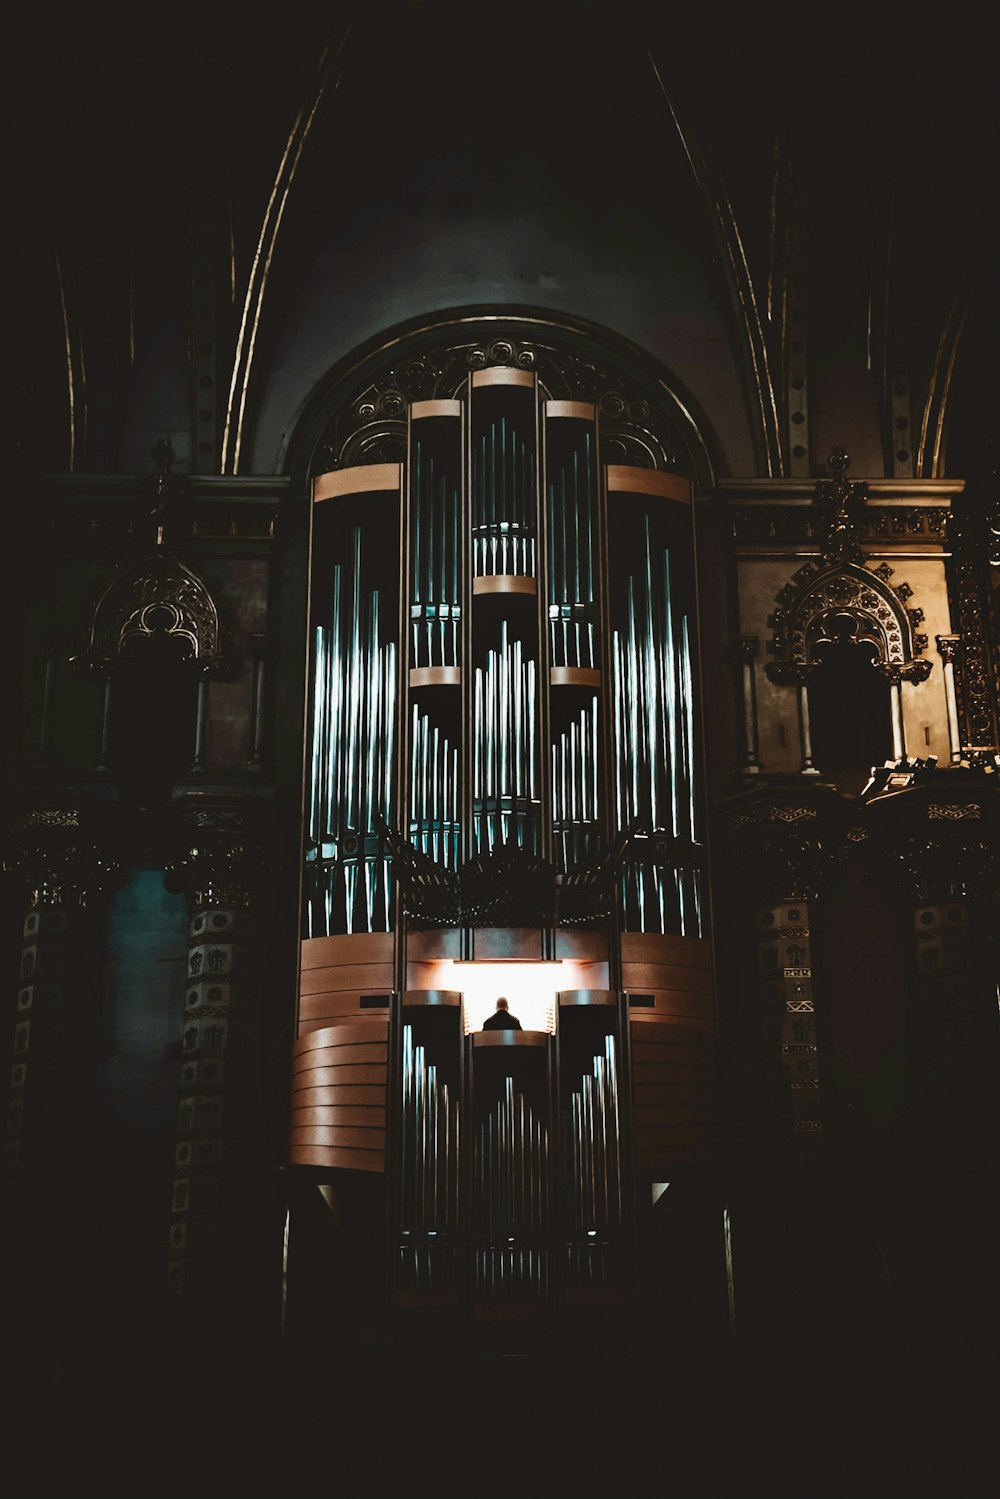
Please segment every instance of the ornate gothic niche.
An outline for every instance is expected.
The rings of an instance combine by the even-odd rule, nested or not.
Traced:
[[[203,681],[226,672],[218,610],[205,582],[177,560],[159,551],[123,572],[108,588],[95,606],[87,652],[75,659],[76,669],[106,682],[99,767],[111,770],[125,797],[144,807],[168,798],[173,783],[200,767],[200,747],[205,711]]]
[[[773,658],[765,668],[772,682],[797,684],[803,771],[833,776],[847,790],[861,790],[855,779],[890,758],[897,762],[905,753],[905,732],[900,691],[901,681],[923,681],[930,675],[931,663],[920,658],[928,638],[915,632],[923,611],[905,607],[912,591],[907,584],[889,587],[892,570],[886,563],[871,571],[855,561],[838,560],[822,565],[807,562],[781,591],[771,621],[775,634],[769,646]]]
[[[214,601],[204,581],[177,560],[159,552],[127,569],[109,586],[97,604],[92,621],[87,651],[74,662],[89,675],[106,677],[153,642],[189,664],[194,674],[202,676],[218,675],[225,670],[219,614]]]
[[[913,591],[905,581],[894,587],[888,584],[894,570],[884,563],[873,571],[855,562],[823,566],[810,562],[803,565],[776,596],[777,607],[768,620],[775,633],[768,647],[773,659],[766,664],[767,676],[774,682],[808,683],[822,661],[816,649],[844,638],[844,619],[852,621],[851,643],[871,646],[874,666],[892,683],[926,680],[933,666],[921,657],[927,646],[927,636],[916,632],[924,612],[905,607]]]

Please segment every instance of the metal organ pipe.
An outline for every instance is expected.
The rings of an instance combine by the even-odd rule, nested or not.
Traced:
[[[678,614],[672,595],[669,551],[656,545],[648,515],[644,527],[644,553],[641,571],[629,577],[626,590],[627,626],[612,633],[611,645],[615,820],[620,831],[636,821],[650,832],[668,834],[671,840],[696,843],[694,752],[694,710],[689,617]],[[700,876],[688,857],[678,856],[665,861],[659,860],[627,866],[622,880],[626,929],[701,935]]]
[[[352,536],[352,565],[348,580],[340,563],[333,568],[329,613],[314,630],[314,672],[310,758],[311,777],[308,935],[317,936],[340,932],[388,930],[391,905],[391,877],[375,831],[376,816],[391,816],[395,769],[397,696],[396,642],[381,640],[380,591],[364,586],[362,531],[358,526]]]
[[[495,845],[511,843],[537,849],[539,826],[539,805],[537,796],[536,671],[535,661],[525,658],[521,640],[511,640],[507,620],[501,621],[499,649],[488,651],[485,667],[477,667],[473,687],[473,805],[473,835],[478,851],[491,850]]]
[[[476,1293],[482,1299],[538,1299],[546,1295],[548,1278],[547,1253],[541,1241],[547,1221],[546,1171],[548,1131],[546,1121],[536,1114],[522,1092],[515,1090],[513,1077],[504,1078],[503,1093],[477,1130],[474,1152],[477,1216]]]

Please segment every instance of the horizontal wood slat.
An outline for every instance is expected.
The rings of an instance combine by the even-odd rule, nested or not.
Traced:
[[[394,939],[392,933],[363,933],[304,939],[301,945],[301,967],[303,971],[326,966],[340,967],[345,965],[362,963],[387,962],[391,965],[394,960]]]
[[[633,1063],[633,1079],[636,1084],[666,1085],[689,1084],[693,1078],[714,1078],[714,1072],[711,1068],[697,1069],[687,1066],[639,1063]]]
[[[313,1069],[304,1067],[299,1075],[300,1081],[306,1086],[318,1085],[320,1081],[329,1081],[325,1075],[332,1072],[336,1073],[336,1083],[347,1085],[378,1085],[384,1090],[387,1085],[388,1071],[387,1062],[384,1060],[376,1063],[357,1063],[349,1061],[335,1067],[325,1064]]]
[[[388,1030],[388,1019],[386,1015],[378,1014],[363,1019],[353,1020],[328,1027],[323,1030],[298,1039],[292,1043],[292,1053],[293,1059],[304,1052],[315,1050],[325,1046],[351,1044],[355,1042],[367,1042],[380,1039],[387,1040]]]
[[[379,1173],[385,1172],[385,1151],[371,1151],[309,1145],[299,1143],[290,1147],[289,1158],[291,1164],[345,1170],[357,1170]]]
[[[369,1108],[364,1106],[344,1105],[337,1103],[310,1104],[299,1107],[297,1102],[303,1096],[299,1093],[290,1120],[291,1126],[296,1129],[309,1126],[347,1126],[384,1131],[386,1127],[386,1111],[384,1107]],[[308,1090],[330,1092],[336,1094],[337,1090]]]
[[[711,946],[707,939],[648,933],[622,933],[621,938],[621,953],[623,964],[630,962],[669,964],[674,966],[712,969]]]
[[[301,972],[300,995],[304,997],[313,993],[370,990],[377,988],[392,992],[394,972],[392,963],[373,962],[367,963],[317,967]]]
[[[333,1080],[310,1084],[307,1078],[303,1077],[301,1086],[292,1091],[292,1107],[320,1106],[328,1104],[345,1105],[376,1109],[384,1113],[386,1104],[385,1090],[379,1087],[346,1087],[337,1080],[336,1072],[331,1069],[323,1069],[334,1073]]]
[[[381,988],[373,989],[331,992],[306,995],[300,1000],[300,1019],[314,1020],[322,1016],[325,1010],[331,1020],[356,1018],[360,1020],[386,1018],[380,1014],[381,1006],[362,1006],[361,999],[367,997],[374,998],[385,997],[385,1011],[388,1015],[391,991]]]
[[[383,1042],[374,1042],[368,1043],[357,1042],[338,1046],[327,1046],[308,1054],[309,1061],[296,1067],[296,1073],[309,1066],[338,1067],[348,1065],[371,1063],[380,1063],[384,1065],[387,1061],[387,1045]]]
[[[357,1149],[376,1149],[384,1152],[385,1128],[366,1128],[330,1125],[309,1125],[299,1126],[293,1121],[290,1131],[290,1139],[293,1144],[340,1146]]]
[[[628,991],[641,991],[653,989],[664,991],[687,991],[712,995],[715,991],[712,970],[674,964],[631,961],[623,964],[623,988]]]

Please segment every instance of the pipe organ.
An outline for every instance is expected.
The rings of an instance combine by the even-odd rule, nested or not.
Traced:
[[[399,1305],[470,1304],[485,1315],[627,1295],[651,1202],[650,1183],[709,1168],[714,1157],[714,1004],[704,885],[691,483],[675,473],[602,462],[599,412],[586,402],[550,399],[534,370],[505,366],[473,370],[451,397],[411,403],[405,461],[337,469],[314,480],[301,1000],[294,1052],[290,1161],[318,1173],[386,1172],[392,1296]],[[566,965],[543,1027],[470,1032],[460,982],[465,965],[501,961],[511,1014],[531,961]]]

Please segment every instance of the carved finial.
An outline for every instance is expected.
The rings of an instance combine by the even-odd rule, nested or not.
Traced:
[[[149,455],[157,466],[155,483],[156,493],[161,496],[166,492],[171,476],[171,470],[176,458],[171,440],[167,438],[159,438],[151,450]]]
[[[829,466],[833,478],[819,481],[815,487],[814,498],[817,505],[830,506],[833,511],[821,555],[828,563],[843,564],[862,560],[863,552],[855,532],[853,512],[864,500],[867,494],[867,485],[862,482],[849,482],[845,474],[852,461],[845,447],[835,447],[830,453]]]

